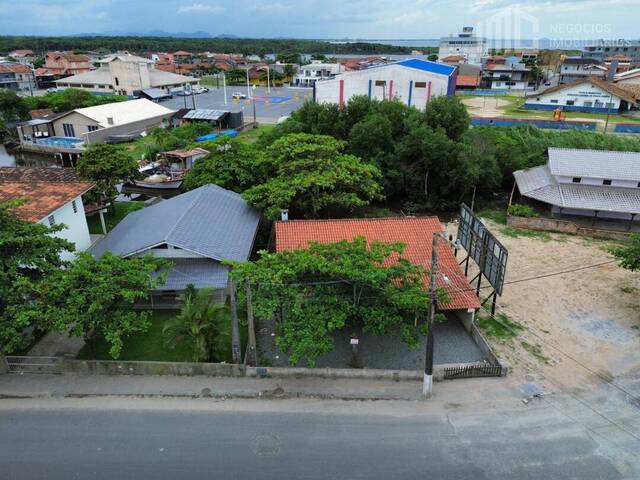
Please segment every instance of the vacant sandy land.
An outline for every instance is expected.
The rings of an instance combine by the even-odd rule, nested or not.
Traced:
[[[495,117],[504,116],[503,108],[510,105],[510,101],[496,97],[471,97],[469,98],[465,98],[461,101],[469,108],[471,115],[482,117]]]
[[[526,327],[518,337],[506,340],[490,339],[497,352],[511,363],[515,374],[542,373],[569,386],[584,386],[598,378],[591,370],[606,378],[621,377],[640,370],[640,274],[627,271],[613,263],[569,273],[510,284],[508,282],[560,272],[610,261],[613,257],[606,251],[607,243],[586,238],[557,234],[543,234],[544,238],[522,236],[515,238],[503,234],[504,226],[489,222],[489,226],[509,251],[507,274],[503,295],[499,298],[497,313],[502,313]],[[480,293],[483,299],[492,291],[486,288]]]

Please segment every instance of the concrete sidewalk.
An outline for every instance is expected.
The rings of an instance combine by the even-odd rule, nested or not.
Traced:
[[[6,374],[0,376],[0,398],[33,398],[107,396],[237,398],[295,398],[302,397],[328,399],[367,400],[420,400],[422,384],[416,381],[397,382],[389,380],[305,378],[246,378],[190,376],[88,375]],[[440,382],[434,385],[434,401],[461,403],[461,399],[470,404],[489,400],[493,402],[500,398],[510,403],[519,401],[521,397],[513,381],[502,378],[482,378]]]

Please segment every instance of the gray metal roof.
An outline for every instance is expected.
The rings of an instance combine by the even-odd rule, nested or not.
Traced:
[[[217,110],[209,109],[194,109],[196,110],[191,110],[183,117],[184,119],[207,120],[217,121],[229,113],[228,111]]]
[[[164,90],[159,88],[148,88],[150,89],[145,89],[140,92],[153,99],[157,99],[161,98],[170,97],[171,95]]]
[[[549,167],[552,175],[562,176],[606,179],[640,181],[640,152],[606,151],[560,148],[553,147],[548,149],[549,157]]]
[[[566,183],[558,183],[551,173],[547,164],[539,167],[513,172],[520,192],[523,196],[563,208],[572,208],[577,209],[640,214],[640,189],[619,187]]]
[[[239,194],[224,189],[215,185],[209,184],[130,214],[90,250],[98,257],[107,251],[126,257],[146,250],[158,245],[167,244],[217,260],[248,260],[260,219],[260,213],[245,202]]]
[[[184,290],[188,284],[192,284],[196,288],[210,288],[221,289],[227,287],[229,267],[214,260],[203,258],[179,258],[175,259],[171,259],[173,266],[166,271],[167,277],[164,284],[156,288],[156,290]]]

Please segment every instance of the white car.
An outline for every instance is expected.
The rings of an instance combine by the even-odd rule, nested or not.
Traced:
[[[209,89],[205,87],[199,86],[194,86],[192,89],[193,93],[196,94],[200,94],[209,92]]]
[[[232,98],[235,99],[246,99],[247,97],[247,95],[241,92],[233,92],[232,94]]]
[[[285,115],[287,116],[283,116],[279,117],[276,123],[279,124],[281,124],[287,121],[290,117],[289,115]]]

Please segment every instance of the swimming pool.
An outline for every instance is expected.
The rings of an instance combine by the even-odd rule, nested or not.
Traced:
[[[80,138],[74,137],[52,136],[54,137],[42,138],[36,140],[37,144],[52,146],[57,146],[71,148],[80,148],[84,145],[84,141]]]

